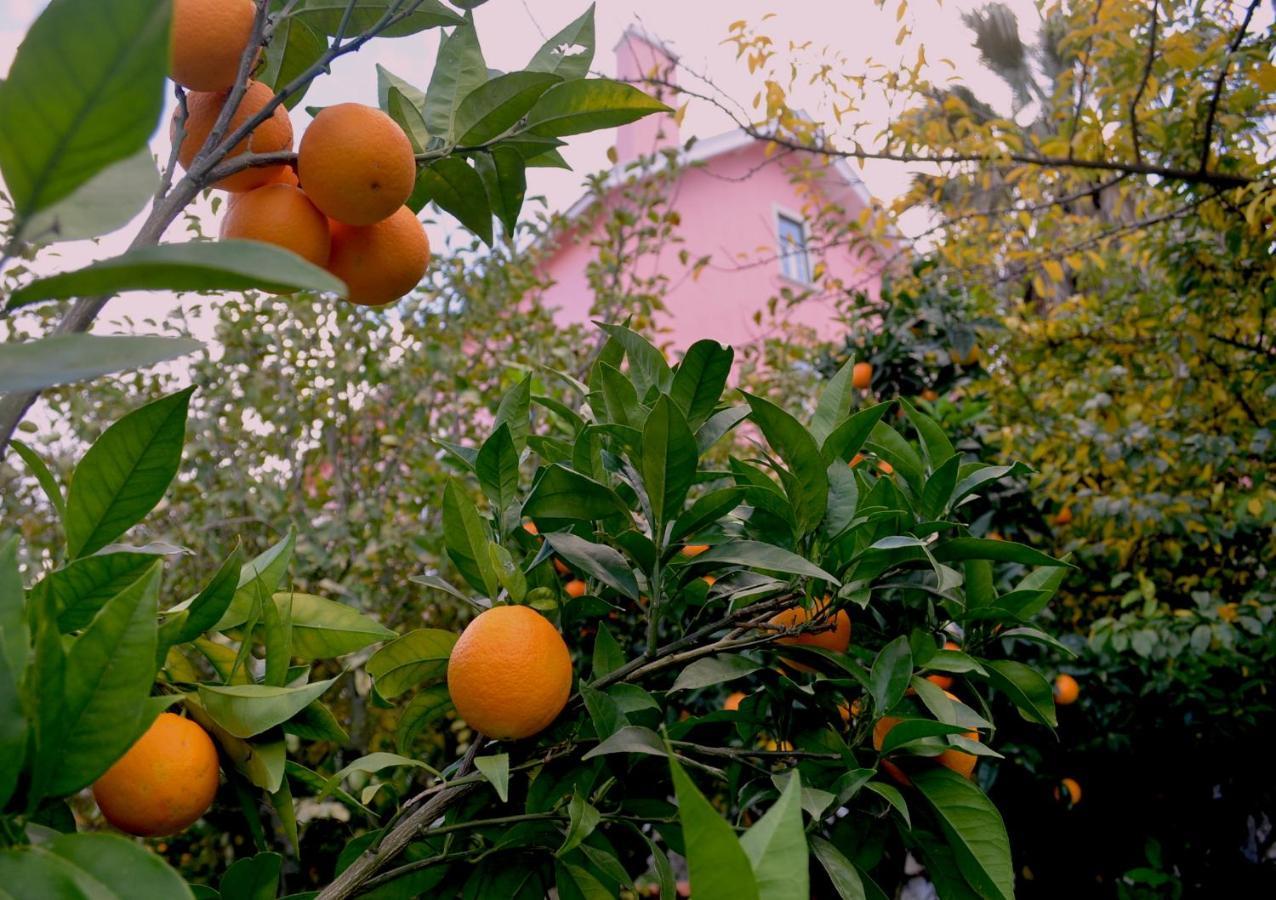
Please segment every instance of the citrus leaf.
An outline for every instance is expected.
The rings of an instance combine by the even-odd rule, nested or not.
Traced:
[[[510,771],[508,754],[494,754],[496,755],[478,757],[474,758],[474,765],[484,777],[493,787],[502,803],[508,802],[508,788]]]
[[[390,699],[421,683],[437,680],[445,674],[451,651],[458,638],[454,633],[438,629],[418,629],[403,636],[379,649],[366,663],[365,669],[374,680],[378,692],[386,699]]]
[[[547,40],[538,50],[526,66],[527,71],[548,72],[559,75],[564,80],[582,78],[587,74],[595,52],[594,3],[583,14]]]
[[[657,112],[673,112],[668,106],[630,85],[607,79],[597,78],[567,81],[549,88],[528,112],[526,130],[533,135],[556,137],[593,131],[620,126]]]
[[[113,336],[90,334],[65,334],[29,341],[0,343],[0,394],[43,390],[48,387],[76,382],[119,371],[144,368],[201,350],[204,345],[191,339],[153,336]]]
[[[232,736],[246,738],[259,734],[289,719],[324,693],[338,678],[329,679],[297,687],[275,686],[256,684],[226,685],[199,685],[198,692],[200,701],[211,717]]]
[[[971,781],[940,766],[917,774],[912,779],[914,785],[934,810],[961,872],[968,882],[984,897],[1011,899],[1014,895],[1014,877],[1008,836],[1002,819],[991,802]]]
[[[760,894],[749,857],[731,827],[705,798],[674,757],[670,756],[670,766],[677,799],[679,820],[682,826],[692,892],[699,900],[758,900]]]
[[[559,76],[548,72],[520,71],[498,76],[481,84],[466,95],[456,109],[454,124],[458,144],[469,147],[487,143],[513,127],[532,107],[544,92],[561,80]]]

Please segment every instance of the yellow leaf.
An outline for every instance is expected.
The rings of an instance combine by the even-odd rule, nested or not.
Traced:
[[[1061,264],[1057,260],[1049,259],[1043,261],[1042,266],[1054,282],[1061,282],[1064,280],[1064,270]]]

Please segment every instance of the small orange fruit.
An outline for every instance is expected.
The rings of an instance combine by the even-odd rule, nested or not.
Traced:
[[[1004,537],[999,532],[995,531],[989,531],[985,537],[990,540],[1004,541]]]
[[[761,745],[762,749],[771,752],[781,751],[782,752],[792,752],[794,748],[791,742],[787,741],[777,741],[773,738],[766,738]]]
[[[927,676],[927,680],[938,686],[946,693],[952,687],[953,679],[950,675],[944,674],[933,674]],[[956,643],[952,641],[946,641],[941,649],[953,651],[960,650],[960,646]]]
[[[291,251],[317,266],[326,266],[329,257],[331,240],[327,218],[314,206],[300,189],[284,183],[272,183],[241,195],[239,201],[229,207],[223,220],[220,233],[222,239],[246,239],[266,242]]]
[[[211,805],[218,787],[219,775],[217,750],[210,736],[195,722],[171,713],[161,713],[147,731],[93,784],[93,795],[106,820],[120,830],[138,836],[162,836],[180,832],[201,817]]]
[[[241,58],[251,38],[256,12],[253,0],[174,0],[170,38],[170,75],[175,82],[191,90],[200,91],[227,91],[235,82]]]
[[[737,711],[741,703],[747,696],[744,692],[737,691],[730,694],[724,702],[723,709],[729,711]]]
[[[228,92],[190,92],[187,96],[188,115],[184,127],[184,135],[178,151],[178,160],[184,169],[188,169],[207,139],[228,97]],[[293,129],[286,108],[281,104],[272,111],[271,115],[226,154],[227,160],[246,152],[267,153],[291,150],[293,142]],[[284,177],[285,165],[248,168],[222,179],[211,186],[233,192],[248,191]],[[252,118],[274,98],[273,90],[257,81],[250,81],[239,105],[232,117],[227,129],[228,135]],[[177,115],[175,110],[170,133],[176,137]]]
[[[447,670],[447,684],[453,702],[461,718],[474,729],[493,739],[520,739],[534,735],[551,724],[565,706],[571,690],[572,668],[570,653],[557,628],[531,607],[504,605],[488,609],[471,621],[453,647]]]
[[[891,475],[894,471],[893,466],[888,462],[884,460],[879,460],[877,465],[880,472],[886,475]]]
[[[709,544],[688,544],[683,547],[680,552],[682,556],[689,558],[693,558],[709,550]]]
[[[564,590],[570,597],[577,598],[583,596],[587,591],[587,586],[585,582],[579,579],[574,579],[567,582],[564,586]]]
[[[942,752],[937,759],[940,764],[967,778],[971,778],[978,760],[976,756],[959,749],[953,748]],[[972,730],[965,733],[964,737],[974,741],[979,741],[979,734],[977,730]]]
[[[903,721],[900,717],[890,716],[884,716],[875,723],[873,731],[872,740],[873,746],[876,751],[880,752],[884,743],[887,734],[898,724]]]
[[[349,301],[360,305],[380,306],[398,299],[413,290],[424,276],[430,259],[430,245],[422,225],[408,207],[400,207],[398,211],[385,220],[366,226],[350,226],[334,220],[330,222],[332,241],[328,270],[346,283]]]
[[[783,645],[801,645],[818,647],[836,652],[844,652],[849,646],[852,628],[849,616],[845,610],[838,610],[833,617],[833,628],[820,631],[778,638],[776,643]],[[771,624],[788,628],[793,628],[804,624],[814,616],[820,616],[828,604],[826,599],[809,611],[805,607],[796,606],[781,611],[770,620]],[[799,671],[813,671],[812,667],[781,657],[783,664]]]
[[[937,401],[939,396],[935,390],[931,389],[925,389],[921,395],[922,399],[931,402]]]
[[[911,786],[911,781],[905,772],[896,764],[888,759],[880,759],[878,763],[880,769],[885,772],[894,780],[902,786],[906,787]]]
[[[1079,694],[1079,684],[1073,676],[1065,673],[1057,676],[1054,682],[1053,689],[1055,700],[1058,705],[1070,705],[1077,701]]]
[[[1070,777],[1064,777],[1054,789],[1054,796],[1056,800],[1070,807],[1078,805],[1082,797],[1082,790],[1078,781]]]
[[[553,567],[558,575],[565,577],[571,574],[570,568],[558,557],[554,557],[552,560]]]
[[[1073,519],[1073,515],[1070,507],[1066,506],[1059,511],[1055,517],[1055,524],[1061,526],[1065,526],[1071,523]]]
[[[865,457],[862,453],[856,453],[848,464],[853,469],[864,461]]]
[[[867,390],[871,384],[873,369],[872,364],[865,362],[855,363],[852,372],[852,381],[854,389],[863,390]]]
[[[295,187],[299,187],[299,180],[294,169],[290,166],[280,166],[278,175],[274,177],[266,184],[286,184]],[[226,202],[228,209],[236,205],[241,198],[252,191],[247,192],[229,193]]]
[[[299,146],[298,167],[301,180],[316,205],[331,218],[355,226],[371,225],[395,214],[411,195],[416,181],[416,162],[411,144],[400,126],[384,112],[361,104],[345,103],[324,108],[307,128]]]
[[[529,534],[534,536],[539,534],[537,526],[534,522],[529,520],[529,521],[522,523],[523,530]]]
[[[716,582],[716,578],[711,575],[704,575],[701,579],[707,586],[712,587]]]

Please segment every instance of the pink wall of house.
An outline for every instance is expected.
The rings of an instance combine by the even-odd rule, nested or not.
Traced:
[[[777,215],[782,212],[800,220],[803,202],[790,178],[790,162],[766,157],[764,143],[729,134],[693,145],[692,155],[710,154],[700,167],[686,168],[669,187],[671,208],[679,212],[682,243],[668,243],[659,255],[643,260],[638,270],[644,276],[659,273],[668,276],[667,312],[657,320],[660,342],[680,351],[703,337],[739,347],[777,334],[780,323],[810,327],[820,340],[838,340],[842,331],[835,318],[836,297],[817,296],[770,316],[766,304],[786,286],[799,293],[811,286],[787,281],[778,258]],[[563,323],[588,322],[594,298],[586,283],[586,268],[597,252],[590,244],[598,232],[580,228],[563,236],[545,271],[555,282],[544,294],[545,303]],[[619,165],[678,142],[677,127],[670,116],[650,117],[617,130]],[[874,261],[844,246],[822,253],[810,248],[810,267],[822,261],[830,274],[875,295],[881,280],[873,274]],[[661,65],[662,46],[631,28],[616,47],[619,76],[635,79]],[[829,166],[823,183],[826,194],[855,216],[864,205],[864,188],[849,185],[850,171]],[[693,279],[689,271],[691,263],[707,254],[713,261]],[[689,263],[679,260],[684,250]],[[761,324],[753,319],[761,311]]]

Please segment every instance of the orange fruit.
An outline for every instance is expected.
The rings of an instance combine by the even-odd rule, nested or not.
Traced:
[[[560,559],[555,556],[552,560],[552,564],[557,574],[564,577],[570,575],[572,570]]]
[[[880,472],[886,475],[892,475],[894,470],[892,465],[888,462],[884,460],[879,460],[877,465]]]
[[[138,836],[162,836],[180,832],[201,817],[212,804],[219,782],[218,754],[212,739],[197,723],[168,712],[160,714],[150,727],[92,786],[94,798],[107,821],[120,830]]]
[[[1082,790],[1078,781],[1070,777],[1063,777],[1053,791],[1056,800],[1064,803],[1070,807],[1079,805],[1082,795]]]
[[[943,751],[937,759],[940,764],[967,778],[971,778],[978,759],[975,755],[954,748]],[[972,730],[965,733],[964,737],[975,741],[979,741],[979,734],[977,730]]]
[[[235,82],[241,58],[251,38],[256,12],[253,0],[174,0],[170,38],[170,75],[175,82],[191,90],[210,92],[229,90]]]
[[[929,402],[935,402],[938,398],[938,393],[932,389],[927,389],[922,392],[921,398]]]
[[[985,537],[990,540],[1003,541],[1004,537],[1000,533],[996,531],[989,531]]]
[[[400,126],[384,112],[361,104],[345,103],[323,109],[306,129],[299,146],[298,167],[301,181],[317,206],[331,218],[355,226],[371,225],[395,214],[411,195],[416,181],[416,164],[412,146]]]
[[[856,453],[848,464],[852,469],[863,462],[865,458],[862,453]]]
[[[1079,684],[1073,676],[1066,674],[1060,674],[1055,679],[1053,689],[1055,700],[1058,705],[1070,705],[1078,699],[1079,693]]]
[[[851,622],[846,610],[838,610],[833,618],[833,628],[820,631],[778,638],[777,643],[783,645],[801,645],[818,647],[836,652],[844,652],[849,645],[851,634]],[[819,616],[827,605],[827,599],[810,610],[799,606],[783,610],[769,620],[771,624],[791,628],[802,625],[815,616]],[[812,667],[784,658],[780,658],[784,664],[799,671],[813,671]]]
[[[951,348],[949,352],[950,358],[954,364],[963,365],[972,365],[979,361],[980,355],[980,351],[978,346],[972,346],[970,350],[967,354],[963,355],[955,348]]]
[[[712,587],[716,582],[716,577],[709,575],[704,575],[701,579],[707,586]]]
[[[705,544],[689,544],[684,546],[680,552],[682,556],[689,558],[693,558],[705,552],[709,549],[709,545]]]
[[[520,739],[534,735],[551,724],[565,706],[571,690],[572,668],[570,653],[557,628],[531,607],[504,605],[488,609],[471,621],[453,647],[447,670],[447,687],[459,715],[468,725],[488,737],[498,739]]]
[[[187,97],[188,115],[184,126],[185,130],[178,154],[179,161],[184,169],[188,169],[208,137],[228,97],[227,92],[190,92]],[[281,104],[272,111],[271,115],[227,153],[226,160],[245,152],[266,153],[291,150],[293,142],[293,128],[286,109]],[[211,186],[233,192],[245,192],[287,176],[281,170],[289,167],[281,165],[249,168],[222,179]],[[272,89],[258,82],[250,81],[242,99],[227,128],[227,136],[266,106],[274,96]],[[175,138],[177,126],[176,110],[170,132]]]
[[[275,184],[286,184],[295,187],[299,187],[299,180],[294,169],[290,166],[280,166],[278,174],[269,181],[266,185]],[[232,193],[228,194],[226,204],[228,209],[237,204],[240,198],[251,192]]]
[[[873,369],[871,364],[866,362],[855,363],[852,372],[852,381],[854,389],[867,390],[871,383]]]
[[[524,531],[533,536],[538,535],[538,529],[535,523],[530,520],[521,524]]]
[[[881,759],[878,764],[880,769],[885,772],[894,780],[902,786],[906,787],[911,786],[911,781],[905,772],[897,765],[893,762],[887,759]]]
[[[873,731],[872,740],[873,746],[876,751],[880,752],[885,740],[886,736],[903,719],[893,716],[884,716],[875,723]]]
[[[772,752],[778,751],[787,752],[792,752],[794,748],[791,742],[787,741],[777,741],[773,738],[766,738],[761,745],[762,749]]]
[[[587,591],[587,586],[585,582],[579,579],[574,579],[567,582],[564,587],[565,592],[571,597],[576,598],[583,596]]]
[[[266,242],[291,251],[317,266],[326,266],[329,257],[331,241],[328,220],[309,200],[301,189],[282,183],[272,183],[241,195],[239,201],[229,207],[222,222],[220,235],[222,239],[245,239]]]
[[[729,711],[733,711],[738,710],[740,704],[747,696],[744,692],[736,691],[729,695],[724,702],[723,709]]]
[[[938,686],[947,693],[953,682],[952,676],[947,674],[933,674],[927,676],[927,680]],[[960,646],[956,643],[952,641],[946,641],[941,649],[946,650],[960,650]]]
[[[1070,507],[1064,506],[1055,517],[1055,524],[1062,526],[1070,524],[1073,519],[1073,515]]]
[[[331,222],[332,244],[328,270],[347,284],[350,301],[361,305],[378,306],[397,300],[415,288],[424,276],[430,259],[430,244],[421,223],[407,206],[401,208],[385,220],[366,226],[350,226],[335,220]]]

